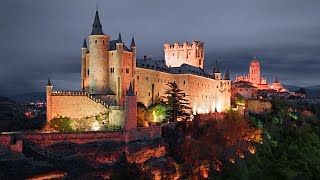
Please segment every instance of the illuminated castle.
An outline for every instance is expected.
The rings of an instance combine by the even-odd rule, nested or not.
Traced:
[[[169,82],[175,82],[186,94],[193,114],[200,113],[208,113],[216,111],[223,111],[230,107],[230,92],[231,84],[228,71],[222,79],[221,74],[217,63],[213,73],[207,73],[204,69],[204,43],[199,41],[194,41],[190,44],[186,42],[181,45],[178,42],[171,46],[168,42],[164,46],[164,60],[153,60],[145,57],[141,59],[136,59],[136,45],[133,36],[130,46],[126,46],[123,41],[120,33],[116,40],[110,40],[110,36],[103,33],[102,26],[100,22],[99,14],[97,9],[95,16],[92,31],[87,41],[85,38],[82,47],[81,79],[82,91],[76,95],[72,93],[68,95],[73,97],[72,103],[68,102],[62,95],[66,96],[69,93],[63,92],[57,92],[47,88],[47,99],[48,103],[47,116],[48,121],[57,116],[67,116],[71,118],[79,118],[79,112],[84,110],[88,113],[80,113],[82,116],[92,116],[102,111],[111,113],[108,118],[114,119],[129,116],[121,113],[120,108],[127,109],[125,105],[129,87],[132,88],[131,96],[135,96],[138,102],[142,102],[147,106],[151,104],[157,99],[163,96]],[[88,101],[93,101],[101,105],[95,107]],[[117,113],[112,110],[119,110]],[[65,108],[57,108],[61,106]],[[84,107],[80,110],[79,107]]]

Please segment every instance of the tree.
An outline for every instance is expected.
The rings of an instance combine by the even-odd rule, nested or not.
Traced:
[[[190,108],[188,106],[189,102],[188,101],[185,97],[186,96],[184,92],[183,94],[183,90],[179,89],[178,85],[174,82],[170,82],[167,84],[168,88],[165,92],[166,96],[164,97],[167,107],[167,116],[170,122],[176,121],[179,119],[183,121],[187,120],[189,116],[189,113],[187,112]]]

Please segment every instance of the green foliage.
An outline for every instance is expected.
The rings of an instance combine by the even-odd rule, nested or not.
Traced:
[[[184,92],[183,94],[183,90],[179,89],[178,85],[174,82],[170,82],[167,84],[168,88],[165,92],[166,96],[165,97],[164,96],[167,107],[167,116],[170,122],[173,122],[178,120],[179,119],[183,121],[187,120],[189,117],[189,112],[188,114],[187,110],[191,109],[188,107],[189,103],[187,99],[184,97],[186,96]]]
[[[238,160],[235,165],[228,164],[228,163],[223,166],[222,173],[212,172],[211,175],[211,179],[320,179],[320,133],[319,118],[304,117],[298,113],[292,112],[292,108],[285,100],[275,99],[272,102],[273,108],[273,112],[265,115],[255,115],[255,117],[250,117],[251,122],[257,122],[257,118],[263,125],[263,144],[257,146],[256,153],[253,155],[248,155],[242,160]],[[303,109],[305,108],[302,106],[294,108]]]
[[[244,98],[241,94],[237,93],[236,93],[234,97],[234,100],[237,105],[241,105],[244,106],[246,102],[245,97]]]
[[[69,132],[74,131],[71,125],[71,119],[67,117],[61,117],[59,118],[55,118],[50,121],[49,126],[51,128],[59,132]]]

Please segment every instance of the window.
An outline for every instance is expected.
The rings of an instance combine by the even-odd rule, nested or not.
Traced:
[[[105,41],[103,39],[103,45]]]
[[[185,81],[183,81],[183,84],[185,84]]]
[[[199,60],[199,65],[201,65],[201,60]]]
[[[129,68],[126,68],[126,73],[129,73]]]
[[[158,91],[158,96],[160,96],[159,92]]]
[[[110,68],[111,73],[114,73],[114,68],[112,68],[114,67]]]
[[[158,81],[159,83],[159,79],[158,77]]]
[[[97,43],[97,40],[95,40],[95,43]]]
[[[89,76],[89,68],[87,71],[87,75]]]
[[[149,98],[151,94],[152,93],[148,92]]]
[[[148,77],[146,77],[147,82],[148,81]]]
[[[138,95],[137,90],[135,94]]]
[[[139,80],[139,76],[137,76],[137,80]]]

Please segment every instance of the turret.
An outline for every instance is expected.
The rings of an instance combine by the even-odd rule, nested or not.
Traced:
[[[217,60],[216,61],[216,62],[213,69],[212,78],[217,80],[221,80],[221,74],[219,68],[219,64]]]
[[[51,83],[50,77],[49,77],[47,82],[46,89],[46,115],[47,121],[50,121],[52,118],[52,95],[53,85]]]
[[[226,68],[226,71],[224,76],[224,80],[230,80],[230,76],[228,68]]]
[[[105,94],[107,91],[109,84],[109,52],[110,40],[110,36],[103,34],[102,25],[101,26],[98,10],[97,10],[95,15],[92,32],[90,36],[89,37],[90,42],[89,43],[90,48],[89,55],[90,53],[89,67],[87,70],[86,74],[88,77],[89,82],[88,93],[91,94]]]
[[[131,83],[130,82],[129,88],[127,91],[127,93],[125,99],[125,120],[124,129],[127,131],[129,131],[137,128],[137,99],[135,95],[134,94],[133,87]]]
[[[82,54],[81,69],[81,85],[83,93],[85,90],[85,86],[87,86],[85,82],[86,82],[86,71],[87,67],[86,60],[86,55],[88,51],[86,39],[85,37],[83,42],[82,49]]]

